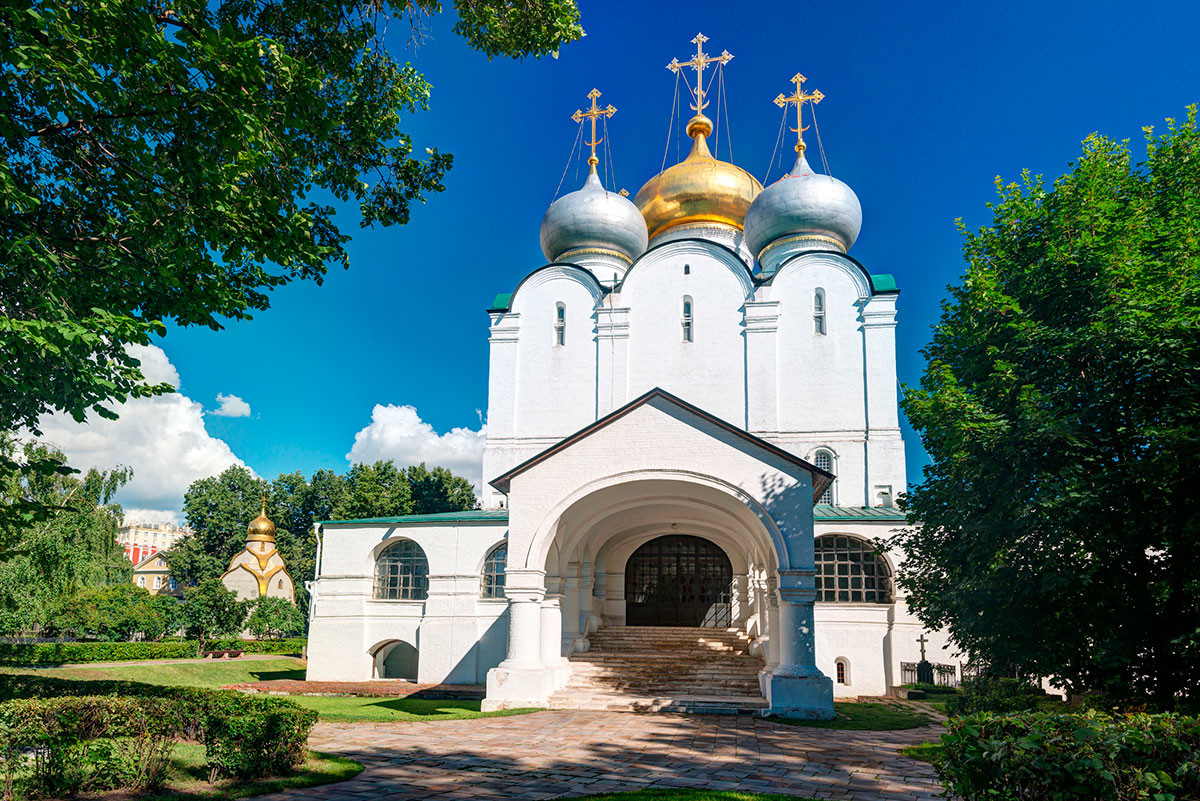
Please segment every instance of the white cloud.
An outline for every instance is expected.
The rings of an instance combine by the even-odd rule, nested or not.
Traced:
[[[442,466],[470,480],[478,493],[482,488],[482,456],[486,433],[483,424],[478,431],[461,426],[439,435],[430,424],[423,421],[414,407],[376,404],[373,409],[371,423],[356,434],[354,444],[347,458],[353,463],[369,463],[381,460],[393,459],[399,467],[425,462],[429,467]]]
[[[61,449],[67,455],[70,466],[84,470],[94,467],[105,469],[118,465],[132,467],[134,475],[117,496],[131,518],[161,521],[179,517],[184,493],[193,480],[217,474],[230,465],[245,465],[223,440],[210,436],[205,427],[203,405],[179,393],[148,398],[133,399],[116,409],[120,417],[109,421],[91,414],[85,423],[77,423],[69,415],[57,413],[43,417],[40,423],[43,440]],[[179,386],[179,375],[161,348],[153,346],[130,346],[130,352],[141,360],[142,370],[151,383],[166,382]]]
[[[216,397],[219,407],[210,413],[217,416],[232,417],[249,417],[251,413],[251,407],[247,402],[238,396],[230,394],[219,393]]]

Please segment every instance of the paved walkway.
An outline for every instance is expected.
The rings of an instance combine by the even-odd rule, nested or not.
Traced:
[[[930,801],[941,797],[931,766],[898,756],[901,746],[937,739],[940,728],[931,727],[895,732],[835,731],[782,725],[752,716],[693,716],[575,711],[549,711],[504,718],[398,724],[318,724],[309,742],[314,749],[350,756],[366,763],[366,770],[350,782],[262,797],[274,801],[342,801],[440,799],[545,799],[658,787],[691,787],[865,801]]]

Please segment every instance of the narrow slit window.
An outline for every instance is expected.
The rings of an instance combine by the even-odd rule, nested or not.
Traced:
[[[557,304],[554,330],[555,344],[559,346],[565,345],[565,305],[561,302]]]
[[[817,467],[828,472],[833,472],[833,457],[831,452],[827,450],[820,450],[815,453],[813,463]],[[833,496],[833,483],[832,481],[817,501],[818,504],[831,505],[834,503]]]
[[[827,333],[826,320],[826,304],[825,293],[823,289],[815,289],[813,299],[813,316],[814,334],[819,335],[824,335]]]
[[[690,264],[685,263],[683,267],[683,273],[686,275],[690,274]]]
[[[682,305],[682,340],[685,342],[694,342],[693,302],[690,296],[685,296]]]

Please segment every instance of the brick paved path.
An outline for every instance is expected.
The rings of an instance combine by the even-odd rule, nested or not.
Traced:
[[[485,686],[478,685],[421,684],[398,680],[383,680],[367,682],[319,682],[284,679],[274,679],[265,681],[224,685],[222,689],[232,689],[246,692],[288,695],[398,697],[410,697],[432,699],[481,700],[485,695]]]
[[[544,799],[656,787],[697,787],[863,801],[924,801],[941,797],[931,766],[898,756],[900,746],[936,739],[942,729],[931,727],[895,732],[857,732],[791,727],[748,716],[691,716],[580,711],[549,711],[504,718],[398,724],[318,724],[309,742],[312,748],[357,758],[368,767],[350,782],[266,796],[274,801],[396,799]]]

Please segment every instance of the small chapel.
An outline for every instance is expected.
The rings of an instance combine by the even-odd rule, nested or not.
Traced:
[[[221,576],[222,583],[242,600],[253,600],[263,597],[281,598],[295,605],[294,582],[286,567],[285,561],[276,548],[275,525],[266,515],[266,498],[264,493],[260,515],[249,523],[245,547],[234,555],[227,570]]]
[[[863,224],[859,199],[847,184],[810,166],[804,132],[822,92],[806,90],[803,74],[773,101],[795,120],[795,163],[787,175],[765,187],[745,169],[713,156],[704,72],[721,69],[733,56],[707,54],[700,34],[690,60],[667,65],[678,76],[693,70],[689,155],[648,180],[631,200],[603,181],[597,149],[615,107],[600,105],[596,89],[572,119],[591,132],[588,176],[580,188],[555,200],[541,220],[540,241],[545,260],[488,308],[489,390],[481,509],[456,513],[322,522],[311,599],[308,680],[320,681],[404,680],[486,686],[485,709],[531,707],[749,713],[831,719],[834,699],[884,695],[901,682],[901,664],[950,645],[944,633],[923,631],[893,579],[901,554],[880,547],[906,523],[893,501],[905,488],[905,455],[899,421],[895,339],[898,287],[890,274],[872,272],[849,254]]]

